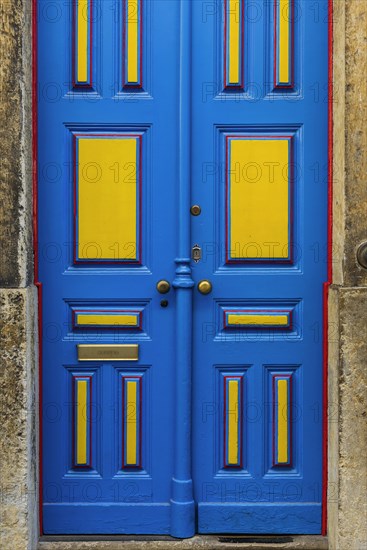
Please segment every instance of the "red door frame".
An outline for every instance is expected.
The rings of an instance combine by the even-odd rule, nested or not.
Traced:
[[[322,415],[323,429],[323,472],[322,495],[322,535],[327,536],[327,495],[328,473],[328,296],[329,288],[332,282],[332,250],[333,196],[333,4],[334,0],[328,0],[328,215],[328,227],[327,270],[328,276],[323,288],[323,411]],[[39,416],[39,533],[43,535],[42,516],[42,344],[42,284],[39,280],[38,273],[38,198],[38,94],[37,17],[37,0],[32,0],[32,170],[33,192],[33,238],[34,260],[34,282],[38,292],[38,355],[39,369],[38,382],[39,408],[38,412]]]

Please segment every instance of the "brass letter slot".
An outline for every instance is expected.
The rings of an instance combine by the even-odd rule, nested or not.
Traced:
[[[138,356],[139,346],[136,344],[114,344],[110,345],[96,344],[86,345],[88,344],[79,344],[77,347],[79,361],[100,361],[104,360],[109,361],[137,361],[139,357]]]

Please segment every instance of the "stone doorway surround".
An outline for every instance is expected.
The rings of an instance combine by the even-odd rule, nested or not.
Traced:
[[[165,538],[159,540],[147,537],[134,541],[133,537],[103,539],[39,538],[38,525],[38,419],[39,415],[38,360],[38,298],[33,276],[32,115],[32,0],[0,0],[0,88],[1,92],[0,195],[0,450],[0,549],[6,550],[67,550],[157,548],[187,549],[194,548],[251,548],[357,550],[367,550],[367,272],[356,262],[356,249],[367,237],[367,0],[334,0],[333,85],[333,279],[329,294],[329,400],[328,431],[329,435],[328,537],[293,537],[292,541],[249,538],[230,542],[230,537],[198,537],[184,541]]]

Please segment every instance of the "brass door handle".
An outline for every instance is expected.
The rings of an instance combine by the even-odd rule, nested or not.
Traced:
[[[157,283],[156,287],[158,292],[162,294],[165,294],[169,292],[171,287],[169,282],[165,280],[161,280]]]
[[[209,294],[212,290],[212,284],[210,281],[206,280],[203,280],[198,283],[197,287],[200,293],[205,294],[203,295]]]

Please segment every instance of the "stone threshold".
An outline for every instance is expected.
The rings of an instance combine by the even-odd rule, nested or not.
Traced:
[[[293,550],[301,549],[306,550],[328,550],[328,541],[327,537],[312,535],[303,536],[289,535],[198,535],[189,539],[177,539],[167,536],[44,536],[39,540],[38,550],[149,550],[153,549],[180,550],[205,549],[212,550],[243,549],[272,550],[280,550],[284,549]]]

